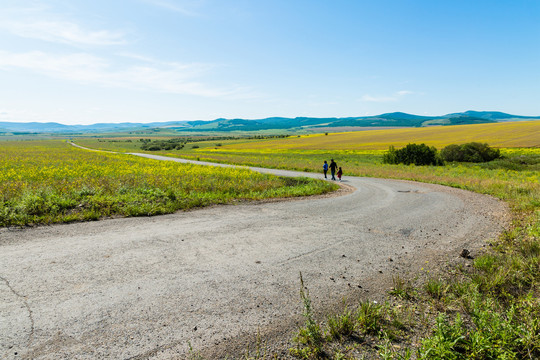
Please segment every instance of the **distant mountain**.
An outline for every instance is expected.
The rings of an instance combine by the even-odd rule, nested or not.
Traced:
[[[26,133],[60,133],[64,134],[83,133],[119,132],[120,131],[135,131],[144,129],[159,128],[166,127],[174,124],[178,125],[187,122],[170,122],[140,123],[99,123],[91,125],[68,125],[52,122],[43,123],[35,122],[26,123],[16,122],[0,122],[0,133]]]
[[[402,112],[395,112],[391,113],[387,113],[376,116],[374,117],[387,119],[402,120],[426,120],[434,118],[432,117],[426,116],[422,116],[404,113]]]
[[[4,129],[6,131],[29,132],[57,132],[68,131],[73,127],[71,126],[52,122],[42,123],[36,122],[24,123],[20,123],[0,122],[0,129]]]
[[[325,128],[360,127],[416,127],[473,124],[539,119],[539,117],[511,115],[504,112],[466,111],[459,113],[453,113],[440,116],[422,116],[398,112],[389,113],[373,116],[337,118],[324,118],[302,117],[291,118],[279,117],[273,117],[261,119],[227,119],[221,118],[210,121],[197,120],[193,121],[178,121],[143,123],[101,123],[90,125],[66,125],[52,122],[44,123],[34,122],[30,123],[0,122],[0,134],[26,133],[55,134],[79,134],[98,133],[158,131],[198,133],[221,132],[231,132],[235,131],[250,132],[266,130],[286,131],[315,130]]]
[[[506,121],[509,119],[520,119],[524,120],[529,119],[537,119],[540,117],[523,116],[513,115],[501,112],[485,112],[471,111],[472,110],[461,113],[448,114],[442,117],[452,118],[457,117],[461,117],[465,116],[467,117],[498,121]]]

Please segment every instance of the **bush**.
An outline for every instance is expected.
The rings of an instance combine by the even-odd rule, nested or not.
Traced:
[[[390,146],[388,152],[383,155],[383,162],[389,164],[398,164],[402,163],[408,165],[412,164],[419,165],[443,165],[443,162],[438,153],[436,147],[429,147],[424,144],[409,144],[404,148],[396,150],[393,146]]]
[[[500,150],[491,148],[485,143],[472,142],[459,145],[453,144],[447,146],[441,150],[441,156],[445,161],[454,162],[452,161],[461,162],[474,162],[472,163],[488,162],[501,157]]]
[[[173,150],[181,150],[184,146],[187,140],[183,138],[174,138],[167,140],[157,140],[152,142],[150,139],[139,139],[143,144],[141,145],[141,149],[147,151],[157,151],[164,150],[168,151]]]

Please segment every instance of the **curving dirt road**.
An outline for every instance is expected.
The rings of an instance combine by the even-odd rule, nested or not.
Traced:
[[[155,359],[186,358],[190,345],[215,358],[236,349],[245,349],[243,342],[259,330],[264,335],[286,338],[300,321],[299,272],[310,290],[316,309],[326,309],[341,305],[344,296],[351,301],[368,296],[372,299],[381,298],[391,285],[391,276],[426,266],[438,267],[457,257],[463,246],[476,252],[487,239],[495,238],[504,225],[506,205],[493,198],[440,186],[401,181],[346,177],[344,183],[357,189],[337,197],[322,197],[288,201],[221,206],[157,217],[112,219],[104,221],[22,229],[0,229],[0,358],[67,359]],[[273,170],[263,170],[281,175],[321,177],[322,175]]]

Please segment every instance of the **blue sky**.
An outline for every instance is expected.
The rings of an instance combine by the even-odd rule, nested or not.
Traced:
[[[108,1],[52,0],[46,1],[0,0],[0,121],[52,121],[68,124],[90,124],[102,122],[141,122],[227,118],[295,117],[300,116],[329,117],[361,116],[400,111],[422,115],[437,115],[468,110],[490,110],[522,115],[540,115],[540,0],[370,0],[120,0]]]

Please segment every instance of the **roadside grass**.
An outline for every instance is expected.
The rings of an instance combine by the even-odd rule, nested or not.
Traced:
[[[293,339],[298,344],[289,351],[293,356],[306,359],[362,359],[366,358],[399,359],[536,359],[540,357],[540,307],[538,274],[540,255],[537,241],[526,240],[520,236],[511,243],[501,240],[494,251],[478,257],[470,270],[455,268],[444,277],[439,276],[423,279],[425,286],[416,288],[414,300],[406,300],[399,296],[401,292],[389,292],[388,301],[382,304],[361,300],[355,310],[348,308],[341,313],[329,315],[326,321],[317,324],[322,330],[324,342],[315,347],[313,341]],[[299,330],[299,334],[307,333],[304,327]],[[340,333],[340,327],[347,330]]]
[[[262,174],[241,168],[221,168],[152,160],[125,155],[94,152],[74,148],[63,141],[20,141],[0,142],[0,227],[94,220],[105,217],[122,216],[146,216],[171,213],[176,211],[217,204],[232,203],[245,200],[258,200],[285,197],[294,197],[324,193],[336,189],[337,185],[306,178],[288,178]]]
[[[392,281],[393,279],[393,288],[389,292],[389,294],[397,298],[405,300],[409,300],[414,299],[416,291],[411,281],[406,280],[402,278],[398,275],[394,275]]]

